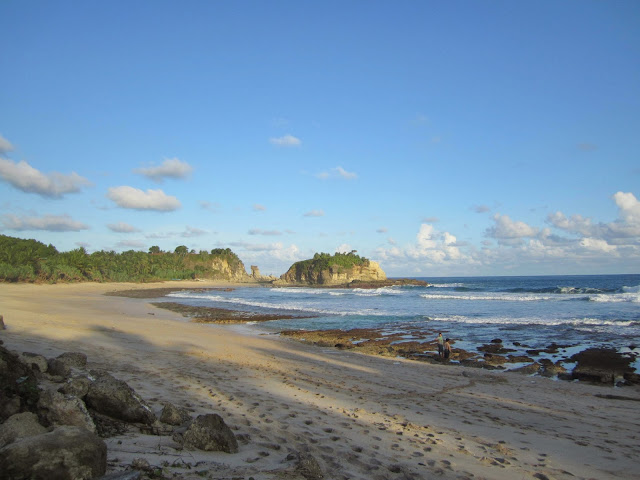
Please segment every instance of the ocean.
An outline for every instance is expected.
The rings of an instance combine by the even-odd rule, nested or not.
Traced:
[[[181,292],[170,294],[171,300],[192,305],[207,306],[266,313],[281,313],[312,317],[262,322],[251,327],[257,331],[274,333],[282,330],[303,329],[316,330],[366,328],[379,328],[389,333],[402,333],[408,341],[419,331],[435,336],[440,331],[455,342],[455,347],[471,351],[497,338],[516,350],[543,349],[553,343],[563,346],[558,354],[550,356],[553,361],[589,347],[612,347],[621,352],[631,352],[636,356],[635,369],[640,370],[640,274],[629,275],[458,277],[421,277],[417,279],[429,282],[430,286],[398,286],[373,289],[354,289],[287,287],[240,287],[231,291]]]

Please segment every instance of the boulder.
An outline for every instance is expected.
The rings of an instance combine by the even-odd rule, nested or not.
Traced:
[[[22,411],[35,411],[39,396],[37,377],[32,368],[20,361],[19,357],[15,353],[11,352],[4,347],[0,347],[0,387],[0,422],[2,422],[11,416]]]
[[[23,352],[19,357],[22,362],[33,369],[43,373],[47,372],[48,368],[48,362],[46,358],[42,355],[27,352]]]
[[[76,375],[67,379],[67,381],[57,390],[61,393],[74,396],[83,399],[87,395],[91,381],[88,377],[81,375]]]
[[[31,412],[23,412],[9,417],[4,423],[0,425],[0,448],[1,448],[19,439],[42,434],[47,432],[47,429],[39,423],[37,415]]]
[[[303,453],[298,456],[297,461],[295,468],[296,472],[307,480],[322,480],[324,477],[322,470],[316,459],[311,455],[307,453]]]
[[[164,423],[171,425],[178,426],[188,422],[192,419],[187,409],[177,407],[170,403],[165,403],[159,420]]]
[[[71,425],[85,428],[91,432],[96,433],[96,427],[83,401],[77,397],[70,395],[65,395],[56,391],[46,390],[41,393],[38,405],[38,413],[44,424],[56,426],[65,425]]]
[[[72,368],[85,369],[87,364],[87,357],[85,354],[78,352],[65,352],[57,357],[48,361],[48,373],[54,376],[69,377]]]
[[[191,424],[183,435],[182,439],[186,448],[193,448],[206,451],[222,451],[228,453],[237,453],[238,449],[238,444],[234,434],[224,421],[218,414],[207,414],[198,416]]]
[[[5,478],[18,479],[45,479],[68,480],[92,479],[104,475],[106,468],[107,448],[105,443],[94,434],[83,428],[72,426],[62,426],[49,433],[27,437],[6,446],[0,450],[0,470]]]
[[[536,373],[540,370],[541,366],[539,363],[535,362],[528,365],[514,369],[509,370],[509,371],[526,375],[532,375]]]
[[[117,379],[108,373],[103,372],[94,374],[98,376],[90,385],[86,397],[86,404],[90,408],[101,414],[120,420],[131,423],[142,423],[148,425],[153,424],[156,420],[155,416],[147,404],[135,392],[126,382]]]
[[[567,370],[561,363],[561,361],[554,363],[548,359],[542,359],[538,362],[542,365],[542,371],[541,375],[547,377],[552,377],[564,374],[566,374]]]
[[[640,385],[640,374],[629,372],[628,372],[624,374],[624,378],[627,383],[633,385]]]
[[[6,328],[4,321],[3,315],[0,315],[0,330],[5,330]]]

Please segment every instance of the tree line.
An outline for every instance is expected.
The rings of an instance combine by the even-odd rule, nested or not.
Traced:
[[[83,246],[66,252],[60,252],[53,246],[31,239],[23,239],[0,235],[0,281],[11,282],[65,282],[86,281],[109,282],[144,282],[177,279],[216,278],[224,278],[224,274],[213,267],[214,258],[225,260],[233,270],[241,268],[244,272],[244,266],[238,256],[230,248],[216,248],[209,251],[202,250],[197,253],[183,245],[177,246],[173,252],[162,251],[158,246],[152,246],[148,252],[130,250],[120,253],[113,251],[97,251],[89,254]]]

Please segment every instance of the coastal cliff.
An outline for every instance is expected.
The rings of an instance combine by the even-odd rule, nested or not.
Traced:
[[[217,278],[237,282],[247,282],[253,280],[246,272],[243,262],[238,259],[234,262],[230,262],[227,258],[221,257],[214,257],[211,261],[211,268],[214,273],[213,278]]]
[[[346,285],[355,282],[373,282],[386,280],[386,275],[377,262],[355,255],[355,251],[347,254],[337,253],[333,256],[326,254],[316,254],[313,259],[294,263],[285,274],[281,276],[279,280],[275,281],[273,285],[301,285],[324,286]]]

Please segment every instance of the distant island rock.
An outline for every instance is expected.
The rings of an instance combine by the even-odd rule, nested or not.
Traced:
[[[339,253],[332,255],[324,253],[316,253],[312,259],[297,262],[292,265],[285,274],[281,275],[280,279],[275,281],[274,285],[286,286],[291,285],[332,286],[349,284],[355,280],[362,281],[375,281],[386,280],[386,274],[377,263],[358,255],[354,251],[345,254]]]

